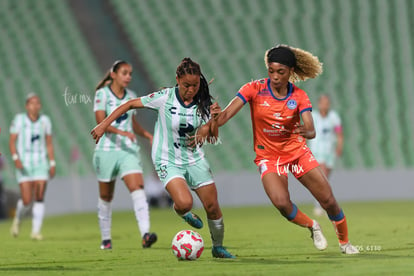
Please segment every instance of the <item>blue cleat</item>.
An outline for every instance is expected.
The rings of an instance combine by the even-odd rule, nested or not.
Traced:
[[[190,225],[195,228],[200,229],[203,227],[203,223],[200,217],[190,212],[183,216],[183,219]]]
[[[226,248],[222,246],[213,246],[212,251],[212,256],[216,258],[228,258],[235,259],[236,257],[229,252],[228,252]]]

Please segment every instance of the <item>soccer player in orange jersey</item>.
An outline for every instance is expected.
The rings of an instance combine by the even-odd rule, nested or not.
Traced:
[[[283,45],[279,45],[266,51],[265,62],[268,72],[268,78],[250,82],[241,87],[236,96],[222,112],[212,120],[217,121],[213,125],[222,126],[240,110],[246,103],[250,103],[251,116],[254,138],[254,149],[256,153],[255,163],[259,168],[264,188],[269,198],[282,215],[292,222],[310,230],[316,249],[323,250],[327,248],[327,242],[318,223],[299,210],[291,200],[288,188],[288,172],[292,173],[311,193],[327,213],[335,228],[339,240],[340,250],[346,254],[355,254],[359,253],[358,249],[349,242],[346,218],[335,198],[329,183],[311,152],[306,144],[306,139],[311,139],[315,137],[315,131],[312,116],[312,106],[306,92],[295,86],[293,82],[317,77],[322,71],[322,64],[317,57],[304,50]]]

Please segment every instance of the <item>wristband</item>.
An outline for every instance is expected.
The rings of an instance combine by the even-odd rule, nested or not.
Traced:
[[[50,167],[55,167],[56,165],[56,164],[55,160],[50,160],[49,163]]]
[[[12,155],[12,160],[15,161],[19,159],[19,157],[17,153],[16,153]]]

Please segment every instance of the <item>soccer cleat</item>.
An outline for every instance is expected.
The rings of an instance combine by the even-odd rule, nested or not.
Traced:
[[[43,240],[43,236],[39,233],[31,233],[31,239],[39,241]]]
[[[103,240],[100,247],[103,250],[107,250],[112,249],[112,243],[110,239],[108,240]]]
[[[229,252],[228,252],[226,248],[222,246],[213,246],[212,251],[212,256],[216,258],[226,258],[235,259],[236,257]]]
[[[328,244],[326,239],[323,234],[320,226],[317,221],[314,220],[313,226],[310,228],[309,229],[311,232],[311,237],[313,240],[314,246],[319,250],[324,250],[327,248]]]
[[[358,254],[360,253],[358,249],[349,242],[345,244],[340,244],[340,249],[342,253],[351,255],[352,254]]]
[[[20,221],[15,217],[13,220],[12,227],[11,225],[10,233],[13,235],[11,236],[17,237],[19,233],[20,223]]]
[[[200,229],[203,227],[203,223],[201,219],[198,215],[194,214],[191,211],[184,216],[183,217],[184,220],[190,225],[195,228]]]
[[[142,244],[143,248],[148,248],[157,241],[157,235],[154,233],[145,233],[142,239]]]

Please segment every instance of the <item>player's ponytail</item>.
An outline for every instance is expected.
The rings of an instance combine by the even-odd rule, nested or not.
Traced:
[[[95,91],[96,91],[105,86],[109,84],[112,80],[111,73],[113,72],[117,72],[121,65],[128,64],[126,61],[120,60],[118,60],[114,62],[114,63],[105,75],[103,79],[99,82],[95,89]]]
[[[291,47],[286,45],[278,45],[266,51],[265,56],[265,61],[266,67],[269,67],[269,64],[273,62],[277,62],[285,65],[294,68],[294,72],[290,77],[290,82],[303,81],[309,78],[315,78],[322,73],[323,69],[323,64],[319,61],[318,57],[302,49],[298,48]]]
[[[212,103],[212,98],[209,91],[209,85],[206,79],[202,73],[201,74],[201,69],[199,64],[195,62],[190,58],[186,57],[181,62],[178,66],[176,72],[176,76],[180,78],[181,77],[187,74],[198,75],[200,76],[200,85],[199,90],[195,96],[193,100],[197,103],[197,110],[201,116],[204,120],[208,120],[210,115],[210,106]]]

